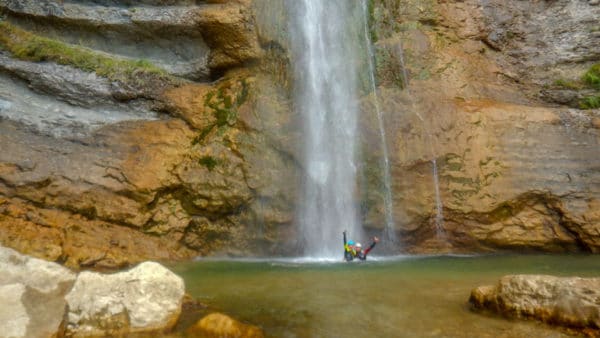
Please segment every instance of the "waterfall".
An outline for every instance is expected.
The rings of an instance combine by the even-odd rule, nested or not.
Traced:
[[[353,240],[362,238],[361,224],[358,220],[356,184],[357,169],[356,158],[359,77],[357,60],[361,50],[354,16],[357,2],[345,0],[288,0],[286,4],[289,11],[292,59],[295,77],[294,88],[295,111],[302,117],[304,138],[302,164],[306,173],[303,182],[297,220],[300,228],[305,256],[341,258],[342,253],[342,231],[346,229]]]
[[[368,21],[368,7],[367,0],[362,0],[362,8],[364,16],[364,32],[367,54],[367,59],[368,65],[370,86],[374,97],[374,104],[377,116],[379,133],[381,138],[382,155],[382,164],[384,189],[385,225],[385,231],[386,239],[392,241],[396,241],[393,213],[392,192],[390,168],[387,141],[383,118],[383,113],[380,108],[376,84],[374,61],[375,57],[369,32]]]

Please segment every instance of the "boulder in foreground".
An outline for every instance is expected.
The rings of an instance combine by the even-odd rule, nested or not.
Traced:
[[[52,337],[61,332],[61,324],[66,306],[64,296],[74,283],[76,276],[73,272],[55,263],[23,255],[14,250],[0,246],[0,337],[28,337],[39,338]]]
[[[600,278],[559,277],[544,275],[509,275],[501,278],[496,286],[481,286],[472,291],[469,301],[475,310],[490,310],[506,316],[521,318],[534,318],[550,324],[585,329],[600,330]]]
[[[176,323],[179,317],[185,290],[183,280],[156,262],[145,262],[128,271],[109,275],[92,272],[84,272],[80,273],[71,291],[66,297],[69,309],[68,317],[67,334],[75,337],[119,335],[125,333],[154,331],[171,329]]]

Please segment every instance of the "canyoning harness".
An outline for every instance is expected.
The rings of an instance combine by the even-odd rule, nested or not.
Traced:
[[[352,241],[347,241],[346,237],[346,233],[344,230],[343,234],[344,254],[344,259],[347,261],[352,261],[356,253],[353,248],[353,247],[355,243],[351,240]]]

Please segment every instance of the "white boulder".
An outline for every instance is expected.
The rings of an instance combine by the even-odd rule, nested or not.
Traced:
[[[27,329],[30,319],[26,309],[21,299],[25,291],[25,286],[22,284],[11,284],[0,286],[0,327],[2,331],[2,337],[26,337]]]
[[[59,331],[65,312],[66,304],[64,297],[74,283],[76,277],[74,273],[58,264],[26,256],[21,254],[14,250],[0,246],[0,305],[0,337],[15,337],[42,338],[55,336]]]
[[[158,263],[150,262],[145,262],[128,271],[112,274],[103,274],[92,272],[81,272],[78,277],[71,291],[66,297],[69,309],[68,316],[67,333],[76,337],[91,336],[116,335],[129,332],[141,332],[168,329],[174,326],[180,314],[185,290],[184,283],[182,279]]]

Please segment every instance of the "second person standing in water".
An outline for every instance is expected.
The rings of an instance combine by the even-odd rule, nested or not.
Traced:
[[[373,237],[373,241],[370,246],[366,249],[362,251],[362,247],[361,243],[356,243],[351,240],[347,242],[346,231],[343,232],[344,254],[344,259],[347,261],[351,261],[356,258],[360,260],[366,260],[368,254],[375,246],[379,241],[378,237]]]

